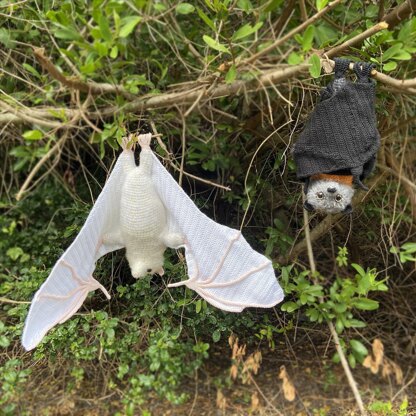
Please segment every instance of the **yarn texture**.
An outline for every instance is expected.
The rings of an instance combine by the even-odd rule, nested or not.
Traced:
[[[70,318],[81,306],[90,291],[101,289],[109,299],[109,294],[103,286],[92,277],[96,261],[107,253],[124,247],[133,275],[140,276],[143,272],[162,273],[163,253],[167,247],[185,247],[188,279],[167,285],[171,287],[186,285],[214,306],[227,311],[239,312],[248,307],[271,307],[283,300],[283,292],[277,281],[271,261],[251,248],[239,231],[216,223],[201,212],[159,161],[149,147],[150,136],[138,136],[142,149],[139,168],[135,165],[133,151],[126,145],[78,236],[53,267],[50,275],[34,296],[24,327],[22,343],[26,350],[34,349],[50,329]]]
[[[354,71],[357,76],[356,82],[349,81],[344,77],[350,62],[342,59],[335,59],[335,78],[321,93],[320,101],[316,106],[293,148],[293,155],[297,168],[297,177],[304,182],[313,175],[328,173],[347,172],[353,176],[356,185],[363,187],[361,181],[367,177],[374,168],[376,154],[380,146],[380,136],[376,126],[375,103],[375,84],[370,78],[372,64],[358,62],[354,64]]]

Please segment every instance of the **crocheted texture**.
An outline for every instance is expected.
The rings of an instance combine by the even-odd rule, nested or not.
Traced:
[[[345,80],[345,73],[349,65],[349,61],[335,58],[335,79],[322,91],[320,100],[294,146],[293,154],[297,167],[297,175],[300,180],[305,180],[313,175],[321,173],[333,173],[340,170],[348,170],[353,176],[356,183],[360,185],[362,180],[368,176],[374,168],[375,156],[380,145],[380,136],[376,126],[376,118],[374,109],[375,95],[375,84],[370,78],[371,64],[357,62],[353,67],[358,79],[355,83]]]
[[[89,292],[99,288],[109,297],[104,287],[92,277],[96,261],[108,252],[126,247],[126,254],[133,273],[141,274],[144,267],[160,273],[166,246],[176,247],[182,244],[185,250],[189,279],[168,286],[186,285],[215,306],[227,311],[239,312],[248,307],[271,307],[283,300],[283,292],[276,279],[271,261],[251,248],[240,232],[214,222],[200,211],[146,145],[149,136],[144,138],[139,167],[135,166],[133,152],[126,146],[79,234],[54,266],[49,277],[34,296],[25,324],[22,343],[26,350],[33,349],[50,329],[70,318],[81,306]]]

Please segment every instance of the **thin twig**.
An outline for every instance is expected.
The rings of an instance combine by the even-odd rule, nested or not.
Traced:
[[[350,39],[340,45],[332,48],[325,53],[326,56],[331,57],[338,56],[350,47],[358,44],[370,37],[376,33],[389,27],[388,23],[383,21],[371,27],[365,31]]]
[[[47,160],[63,145],[69,135],[65,134],[59,139],[53,147],[40,159],[29,174],[21,187],[16,195],[16,200],[19,201],[22,197],[32,180],[37,173]]]
[[[254,54],[249,58],[241,62],[238,66],[246,65],[255,61],[262,56],[269,53],[274,50],[279,46],[283,44],[292,37],[306,29],[310,25],[316,21],[323,15],[341,3],[342,0],[335,0],[327,5],[327,6],[295,28],[283,37],[279,38],[269,46]]]
[[[0,297],[0,303],[18,304],[29,304],[32,302],[26,301],[18,301],[10,299],[4,297]]]
[[[343,350],[340,344],[339,338],[335,328],[331,320],[327,320],[327,322],[331,335],[333,338],[335,346],[348,381],[348,382],[353,393],[357,404],[359,408],[361,415],[365,416],[367,414],[364,407],[362,399],[358,389],[357,384],[352,374],[351,370],[349,366]],[[309,218],[307,210],[303,209],[305,239],[307,247],[308,256],[312,278],[317,285],[316,278],[316,266],[313,253],[312,244],[310,236],[309,222]],[[320,303],[324,303],[324,298],[319,298]],[[304,194],[303,196],[304,200],[305,198]]]

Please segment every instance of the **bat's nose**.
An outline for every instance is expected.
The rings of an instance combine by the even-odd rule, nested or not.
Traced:
[[[330,188],[327,188],[327,191],[330,193],[335,193],[336,192],[336,188],[334,187]]]

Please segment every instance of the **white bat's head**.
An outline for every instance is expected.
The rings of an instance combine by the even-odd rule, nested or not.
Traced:
[[[129,263],[133,277],[137,279],[143,277],[147,275],[158,274],[162,276],[164,272],[163,265],[163,252],[161,256],[154,256],[154,258],[150,258],[148,257],[145,259],[142,258],[138,259],[129,260]]]
[[[352,211],[351,201],[354,194],[354,191],[353,187],[339,182],[328,180],[313,180],[309,185],[304,206],[308,211],[312,211],[316,210],[331,214],[339,213],[341,212],[347,214],[351,213]]]

